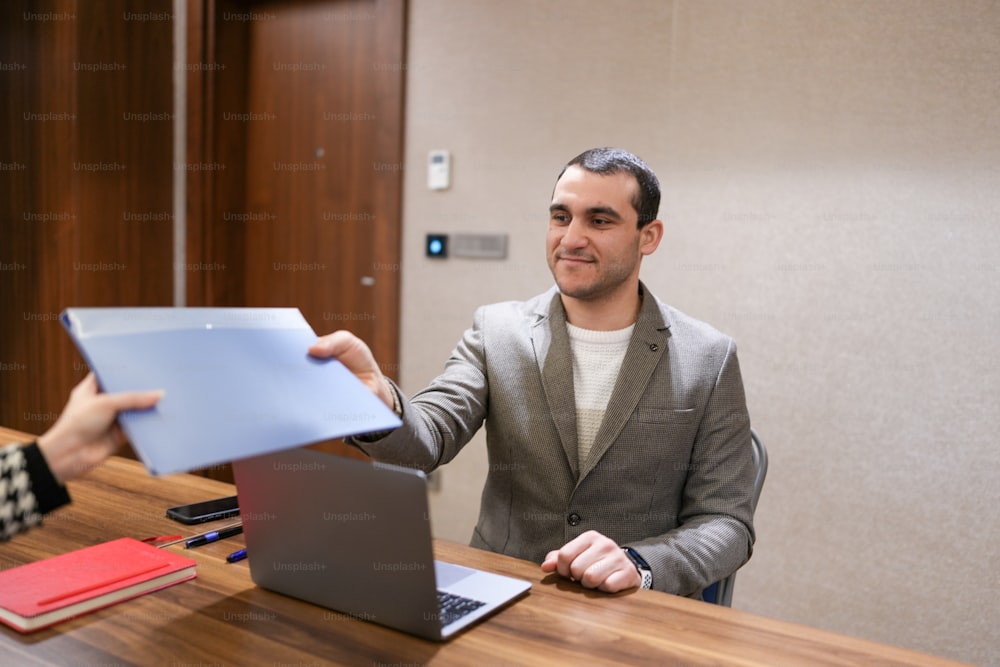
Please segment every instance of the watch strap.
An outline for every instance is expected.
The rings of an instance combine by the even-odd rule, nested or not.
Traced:
[[[635,566],[641,578],[641,583],[640,587],[644,589],[652,589],[652,574],[650,566],[642,556],[632,547],[622,547],[622,549]]]

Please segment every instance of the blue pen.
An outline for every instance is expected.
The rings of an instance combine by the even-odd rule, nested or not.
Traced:
[[[244,559],[247,557],[247,549],[244,548],[236,551],[228,555],[226,559],[228,563],[234,563]]]
[[[188,540],[184,543],[186,548],[190,548],[204,545],[216,541],[236,535],[241,534],[243,530],[241,525],[236,525],[216,531],[212,531]]]

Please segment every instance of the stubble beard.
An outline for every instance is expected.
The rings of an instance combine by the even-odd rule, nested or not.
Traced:
[[[569,277],[565,274],[562,280],[553,266],[552,271],[561,294],[580,301],[596,301],[615,293],[631,277],[636,265],[619,262],[610,264],[603,264],[595,263],[571,269]],[[572,273],[581,269],[595,271],[594,278],[584,283],[578,283],[571,278]]]

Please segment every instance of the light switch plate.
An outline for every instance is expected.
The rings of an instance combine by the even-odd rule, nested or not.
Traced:
[[[450,188],[451,162],[451,157],[449,151],[445,150],[433,150],[429,152],[428,161],[428,187],[432,190],[443,190]]]

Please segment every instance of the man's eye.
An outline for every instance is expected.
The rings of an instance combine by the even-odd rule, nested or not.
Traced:
[[[553,214],[551,219],[555,222],[566,224],[569,220],[569,216],[559,213],[561,214]]]
[[[593,224],[597,226],[602,226],[610,224],[610,221],[608,220],[598,218],[593,220]]]

